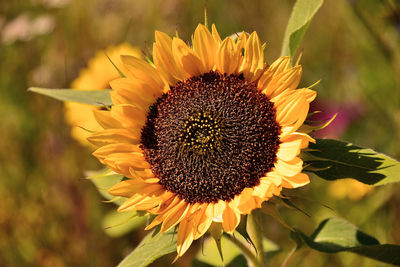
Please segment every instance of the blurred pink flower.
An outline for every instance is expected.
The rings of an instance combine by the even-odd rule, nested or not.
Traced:
[[[337,113],[336,118],[332,121],[330,125],[323,129],[314,133],[314,137],[321,138],[340,138],[346,130],[350,124],[358,119],[364,112],[364,108],[361,102],[352,102],[352,101],[340,103],[340,104],[324,100],[318,100],[311,103],[310,112],[319,111],[319,112],[311,117],[311,121],[322,121],[324,122],[330,119]]]
[[[0,33],[1,41],[5,44],[11,44],[17,41],[27,41],[31,40],[34,36],[41,35],[50,33],[53,31],[55,24],[55,20],[53,16],[49,15],[42,15],[31,19],[28,13],[23,13],[17,17],[6,24]]]

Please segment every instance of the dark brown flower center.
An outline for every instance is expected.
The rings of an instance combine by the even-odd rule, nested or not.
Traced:
[[[274,165],[279,144],[280,127],[276,120],[275,108],[266,96],[257,90],[256,85],[245,81],[242,76],[234,75],[227,76],[213,71],[176,84],[169,92],[160,97],[150,109],[145,126],[142,130],[142,136],[141,140],[146,159],[152,166],[153,173],[160,179],[159,183],[167,190],[175,193],[180,197],[190,203],[206,203],[215,202],[221,199],[227,201],[239,194],[246,188],[258,185],[261,177],[271,170]]]

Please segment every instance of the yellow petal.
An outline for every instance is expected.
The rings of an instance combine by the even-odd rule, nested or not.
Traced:
[[[132,174],[136,177],[143,178],[141,179],[146,179],[154,177],[154,175],[152,171],[150,170],[152,169],[146,169],[141,171],[133,170],[132,169]]]
[[[104,129],[113,128],[121,128],[121,124],[116,120],[112,117],[109,111],[101,110],[93,110],[93,114],[96,120]]]
[[[260,183],[259,185],[254,187],[253,196],[256,196],[263,200],[268,199],[270,195],[269,193],[271,184],[271,180],[270,182],[269,179],[262,179],[264,178],[260,179]]]
[[[213,37],[207,28],[203,24],[199,24],[194,33],[194,40],[193,42],[194,50],[197,54],[202,62],[205,68],[205,72],[212,70],[215,64],[215,60],[217,48],[217,44]]]
[[[153,87],[158,87],[163,91],[167,88],[169,88],[169,85],[165,83],[159,74],[157,70],[144,60],[131,56],[121,55],[121,59],[128,71],[127,76],[140,80],[148,84]]]
[[[195,240],[199,238],[205,234],[209,228],[212,222],[212,219],[207,216],[206,213],[207,208],[208,204],[202,204],[201,208],[195,213],[192,220],[193,220],[193,224],[195,228],[195,230],[193,234]]]
[[[124,202],[118,209],[119,212],[127,211],[140,210],[146,210],[158,205],[158,201],[157,195],[159,195],[164,191],[159,184],[151,184],[153,185],[149,185],[143,189],[141,193],[138,193],[134,195]],[[147,205],[142,208],[140,207],[139,206],[144,204],[145,203]]]
[[[287,141],[280,144],[277,154],[277,157],[283,160],[288,161],[289,161],[295,158],[300,152],[301,146],[303,142],[303,140],[299,138],[295,138],[292,140],[287,140]]]
[[[123,211],[124,211],[145,210],[147,210],[146,211],[158,206],[160,201],[161,200],[159,196],[166,191],[164,189],[160,187],[157,191],[152,192],[152,194],[145,197],[144,197],[135,203],[133,203],[128,207],[124,208]],[[152,184],[154,185],[158,185],[159,187],[159,184]]]
[[[259,38],[256,32],[253,32],[249,37],[246,44],[244,54],[244,60],[240,69],[243,73],[246,79],[250,81],[254,81],[254,80],[258,79],[264,70],[264,56],[263,49],[260,42]]]
[[[303,88],[301,89],[295,90],[298,91],[302,94],[304,94],[308,103],[310,103],[316,98],[317,94],[317,92],[313,90],[307,88]]]
[[[105,130],[92,134],[88,139],[88,141],[95,145],[99,147],[102,146],[109,144],[118,143],[125,143],[138,144],[140,141],[140,135],[136,135],[132,132],[125,129],[105,129]]]
[[[301,149],[308,147],[309,142],[315,143],[316,142],[315,139],[314,139],[307,134],[305,133],[294,132],[294,133],[289,134],[283,137],[280,137],[281,142],[285,142],[289,140],[296,139],[300,139],[302,140]]]
[[[112,107],[111,114],[113,118],[120,122],[122,126],[136,133],[138,131],[140,135],[141,129],[145,124],[147,120],[146,114],[141,110],[135,106],[128,104],[122,104],[118,105],[115,105]]]
[[[157,31],[155,33],[155,42],[153,46],[153,55],[154,63],[156,67],[165,77],[172,86],[178,81],[184,79],[184,75],[181,69],[179,69],[173,56],[172,51],[172,40],[167,34]]]
[[[219,48],[217,54],[218,55],[217,60],[217,69],[222,73],[230,74],[235,73],[237,73],[241,58],[241,54],[237,51],[234,43],[232,39],[230,38],[226,38],[222,43]]]
[[[143,154],[141,153],[135,152],[132,152],[128,153],[114,153],[109,155],[103,159],[104,163],[105,163],[111,167],[120,169],[124,169],[124,173],[129,173],[130,175],[129,168],[137,169],[135,170],[141,170],[150,168],[151,166],[145,159]]]
[[[243,33],[240,33],[236,40],[236,46],[238,51],[242,54],[243,51],[242,51],[245,47],[247,42],[248,36],[249,35],[245,32],[241,32]]]
[[[268,71],[270,71],[276,73],[280,73],[285,71],[290,68],[290,57],[288,56],[283,56],[274,61],[268,69]]]
[[[157,213],[159,213],[159,215],[155,217],[151,223],[144,229],[147,230],[148,230],[159,224],[163,222],[165,218],[166,217],[170,214],[169,213],[170,210],[175,208],[181,201],[182,200],[178,197],[173,197],[169,198],[165,201],[161,203],[160,204],[160,205],[156,210]]]
[[[278,158],[277,162],[275,164],[276,171],[280,174],[287,177],[291,177],[295,175],[296,175],[302,171],[302,168],[303,162],[300,158],[296,157],[292,160],[287,162],[282,160]]]
[[[277,74],[273,76],[269,82],[264,82],[258,86],[262,92],[272,99],[274,97],[286,90],[294,90],[298,85],[300,81],[302,73],[302,67],[299,65]]]
[[[180,39],[174,37],[172,43],[172,50],[174,57],[177,61],[177,65],[185,72],[185,78],[201,75],[201,74],[205,73],[205,69],[204,65],[197,55]]]
[[[147,107],[155,102],[157,98],[161,96],[163,92],[161,88],[152,86],[140,80],[136,80],[131,78],[120,78],[111,81],[110,84],[111,86],[117,93],[127,91],[129,92],[130,99],[132,99],[132,104],[136,104],[136,98],[140,103],[145,102]]]
[[[111,195],[118,196],[126,197],[129,198],[136,194],[137,193],[142,191],[147,185],[144,183],[138,180],[128,179],[130,180],[125,180],[118,183],[111,187],[108,191]]]
[[[190,206],[185,200],[181,200],[181,202],[175,206],[175,207],[168,211],[168,216],[165,217],[163,223],[161,227],[160,232],[164,232],[168,230],[172,227],[174,226],[184,219],[189,210]]]
[[[279,58],[270,65],[264,73],[263,73],[258,82],[258,87],[261,91],[262,90],[267,86],[273,77],[285,71],[290,68],[290,57],[286,56],[285,57],[281,57]]]
[[[222,42],[221,38],[216,28],[215,24],[212,24],[212,35],[215,41],[219,44]]]
[[[287,101],[281,101],[284,103],[277,103],[275,104],[276,108],[276,121],[282,126],[291,125],[295,123],[301,116],[301,114],[305,113],[303,112],[308,113],[309,107],[309,103],[307,103],[306,98],[304,95],[293,95],[293,96],[286,100]]]
[[[100,160],[104,159],[108,156],[114,153],[124,153],[137,152],[141,152],[139,145],[136,145],[124,143],[113,143],[115,144],[110,144],[100,147],[92,154]]]
[[[193,224],[188,220],[183,220],[180,224],[179,226],[177,240],[177,249],[178,257],[182,256],[189,248],[191,244],[193,241],[193,229],[194,231]]]
[[[225,206],[225,202],[221,200],[220,200],[216,203],[209,203],[209,204],[206,211],[207,216],[216,222],[222,222],[222,214],[224,210]]]
[[[118,196],[126,197],[127,198],[131,197],[134,193],[132,191],[132,186],[130,182],[132,180],[127,180],[118,183],[111,187],[108,191],[111,195]],[[144,184],[142,184],[142,189],[144,186]]]

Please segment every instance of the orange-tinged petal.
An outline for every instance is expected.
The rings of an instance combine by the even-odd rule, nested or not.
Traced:
[[[199,24],[196,29],[194,33],[193,46],[195,51],[203,63],[206,72],[212,70],[215,64],[215,60],[217,48],[217,44],[213,37],[207,28],[203,24]]]
[[[227,233],[234,233],[232,232],[236,229],[240,222],[240,213],[237,209],[237,211],[232,208],[229,203],[225,203],[225,207],[224,211],[222,215],[223,220],[222,225],[224,229]]]
[[[295,188],[300,187],[306,185],[310,182],[308,175],[304,173],[299,173],[294,176],[290,177],[283,177],[283,181],[282,186],[286,188]]]
[[[253,209],[257,208],[257,204],[253,196],[253,193],[254,189],[252,188],[245,188],[240,194],[238,200],[239,202],[237,206],[238,208],[242,214],[250,214]]]
[[[205,66],[193,50],[190,49],[181,39],[174,37],[172,43],[172,50],[174,57],[177,61],[177,65],[184,71],[186,75],[185,78],[201,75],[201,74],[205,73]]]
[[[315,140],[308,135],[304,133],[300,133],[294,132],[296,133],[289,134],[284,137],[280,138],[281,143],[277,154],[278,158],[283,159],[281,160],[289,161],[299,154],[301,149],[308,147],[309,142],[311,142],[315,143]]]

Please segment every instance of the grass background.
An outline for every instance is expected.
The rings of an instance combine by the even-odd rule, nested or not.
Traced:
[[[17,0],[0,1],[0,266],[115,266],[146,234],[139,230],[117,238],[112,238],[105,234],[101,223],[103,216],[116,208],[111,204],[105,204],[93,185],[83,178],[85,170],[95,170],[101,167],[88,149],[80,146],[69,135],[69,127],[63,122],[63,103],[25,91],[31,86],[66,88],[97,50],[126,41],[141,47],[145,54],[151,50],[155,30],[160,30],[172,35],[178,30],[180,37],[188,41],[197,24],[203,21],[204,1],[188,0],[155,0],[139,1],[117,0]],[[325,111],[323,117],[339,111],[339,118],[319,136],[340,138],[400,158],[400,3],[395,0],[327,0],[317,14],[302,42],[304,75],[300,85],[307,86],[322,78],[321,83],[314,88],[319,96],[314,108]],[[343,216],[383,242],[400,244],[400,218],[398,185],[378,188],[361,200],[353,202],[348,199],[335,200],[327,194],[327,182],[313,178],[311,185],[296,191],[311,200],[299,200],[299,204],[311,214],[311,219],[293,211],[282,209],[283,216],[293,225],[309,233],[319,221],[328,216]],[[279,56],[284,32],[294,0],[236,0],[226,1],[208,0],[208,22],[216,24],[222,37],[240,31],[257,31],[261,39],[267,43],[266,60],[271,62]],[[383,266],[383,264],[346,253],[330,255],[303,249],[294,259],[292,266]],[[272,266],[279,266],[292,246],[288,232],[271,219],[266,223],[265,234],[281,248],[270,260]],[[185,258],[177,262],[174,266],[190,266],[190,258],[200,246],[194,245]],[[154,266],[169,264],[172,258],[166,258],[156,262]],[[333,210],[326,209],[315,200],[329,205]]]

